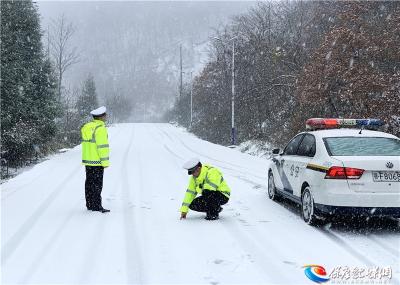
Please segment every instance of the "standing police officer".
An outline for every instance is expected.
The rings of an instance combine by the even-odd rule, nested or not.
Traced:
[[[219,218],[219,214],[222,210],[221,206],[228,202],[230,195],[230,190],[219,169],[216,168],[209,165],[202,165],[198,158],[193,158],[185,163],[182,167],[188,171],[188,175],[191,175],[182,205],[180,210],[181,214],[181,219],[185,219],[189,209],[200,212],[206,212],[205,220],[215,220]],[[201,194],[202,195],[196,198],[197,194]]]
[[[81,128],[82,144],[82,164],[85,165],[86,169],[85,192],[86,204],[87,209],[93,211],[98,211],[104,213],[111,211],[103,208],[101,195],[103,184],[103,180],[104,168],[109,167],[109,147],[107,130],[105,125],[106,117],[106,107],[103,106],[90,112],[93,117],[92,121],[87,123]]]

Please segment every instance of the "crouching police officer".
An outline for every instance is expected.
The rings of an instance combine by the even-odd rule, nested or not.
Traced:
[[[105,125],[106,117],[106,107],[103,106],[89,112],[93,117],[92,121],[87,123],[81,128],[82,144],[82,164],[85,165],[86,169],[85,192],[86,204],[87,209],[93,211],[98,211],[104,213],[110,212],[110,210],[103,208],[101,194],[103,186],[103,179],[104,169],[110,165],[109,160],[109,147],[107,130]]]
[[[185,219],[189,209],[200,212],[205,212],[206,214],[205,220],[215,220],[219,218],[219,214],[222,210],[221,206],[228,202],[230,195],[230,190],[219,169],[216,168],[209,165],[203,165],[196,157],[184,163],[183,168],[187,170],[189,175],[191,175],[182,205],[180,209],[181,215],[181,219]],[[199,193],[202,196],[195,198]]]

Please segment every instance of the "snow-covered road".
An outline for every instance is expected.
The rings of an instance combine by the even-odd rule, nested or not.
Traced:
[[[243,154],[238,151],[206,142],[168,124],[120,124],[109,128],[111,155],[111,166],[105,170],[103,197],[103,206],[112,210],[108,214],[86,211],[84,199],[84,167],[80,165],[81,155],[79,146],[65,153],[57,155],[1,185],[1,239],[2,283],[39,283],[98,284],[102,283],[123,284],[262,284],[314,284],[305,275],[302,266],[308,264],[319,264],[329,270],[337,266],[364,267],[391,267],[393,271],[392,285],[400,281],[400,230],[396,222],[379,225],[352,225],[341,224],[323,228],[314,228],[307,225],[301,219],[298,208],[289,202],[275,203],[266,196],[267,160]],[[221,169],[232,191],[231,201],[225,206],[219,221],[205,221],[204,214],[189,212],[187,220],[179,220],[179,209],[189,179],[182,167],[184,161],[194,156]]]

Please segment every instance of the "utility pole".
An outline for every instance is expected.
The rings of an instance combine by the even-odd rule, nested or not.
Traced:
[[[231,124],[231,144],[234,145],[236,144],[236,138],[235,119],[235,39],[239,36],[234,36],[234,37],[228,40],[228,41],[232,41],[232,84],[231,88],[232,92],[231,97]],[[215,37],[213,38],[222,42],[221,38]]]
[[[180,44],[180,81],[179,96],[181,99],[182,95],[182,73],[183,75],[182,66],[182,44]]]
[[[192,76],[193,72],[192,70],[190,74],[191,82],[190,99],[190,127],[192,127],[193,117],[193,81]]]
[[[47,59],[50,60],[50,37],[49,33],[51,32],[49,32],[50,28],[50,25],[48,25],[47,34]]]
[[[232,124],[232,145],[235,145],[236,140],[235,139],[236,134],[235,129],[234,116],[235,98],[235,85],[234,81],[235,77],[235,41],[233,37],[232,42],[232,120],[231,118]]]
[[[146,103],[144,100],[143,111],[143,124],[145,122],[146,112]]]

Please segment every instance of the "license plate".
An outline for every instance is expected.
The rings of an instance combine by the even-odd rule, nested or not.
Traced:
[[[374,183],[375,182],[400,182],[400,171],[374,171],[372,173]]]

